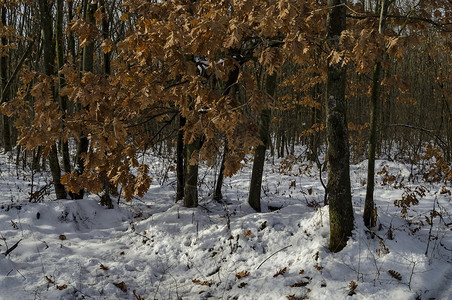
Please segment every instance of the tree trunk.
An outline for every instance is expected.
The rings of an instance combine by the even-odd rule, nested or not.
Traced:
[[[71,54],[72,59],[72,63],[75,64],[76,62],[77,56],[76,51],[75,40],[73,32],[69,32],[68,35],[68,45],[69,51]],[[71,22],[74,17],[73,14],[73,1],[67,1],[68,11],[68,16],[67,23]]]
[[[216,184],[215,191],[213,196],[213,200],[218,201],[223,200],[222,189],[224,179],[224,175],[225,165],[227,154],[229,150],[228,147],[227,139],[225,139],[224,143],[224,149],[219,173],[218,178]]]
[[[102,38],[105,40],[109,38],[110,34],[110,23],[109,18],[106,11],[106,5],[104,0],[99,0],[99,3],[101,7],[101,11],[103,15],[102,22]],[[111,62],[110,56],[111,56],[110,52],[104,52],[103,57],[103,70],[104,74],[110,74],[111,72]]]
[[[83,154],[87,153],[89,145],[88,137],[87,136],[88,132],[82,132],[80,139],[77,145],[76,164],[76,170],[79,175],[83,174],[85,168],[84,165],[85,162],[83,158]],[[82,71],[89,72],[93,71],[94,51],[94,43],[92,42],[86,45],[83,50],[82,65]],[[87,4],[85,17],[88,23],[95,24],[94,14],[96,10],[96,4]],[[83,199],[84,195],[84,189],[82,188],[78,193],[73,195],[73,199]]]
[[[200,144],[200,139],[198,138],[193,142],[186,146],[186,175],[185,180],[184,203],[184,207],[198,207],[198,191],[197,187],[198,181],[198,168],[199,164],[198,163]],[[191,158],[197,161],[196,162],[190,163]]]
[[[353,211],[351,197],[351,190],[349,168],[349,144],[346,117],[346,103],[345,98],[346,76],[346,69],[339,64],[330,64],[330,61],[328,65],[327,84],[327,129],[326,127],[328,149],[327,153],[328,165],[328,196],[330,223],[330,236],[329,249],[333,252],[338,252],[345,247],[348,239],[351,236],[353,228]],[[328,0],[329,11],[327,22],[327,43],[330,48],[335,48],[338,44],[341,33],[346,27],[346,9],[343,5],[346,0]]]
[[[177,142],[177,155],[176,160],[177,158],[176,165],[177,181],[176,202],[183,199],[184,197],[184,174],[185,170],[184,163],[184,146],[183,139],[184,133],[183,128],[185,124],[185,120],[186,121],[184,117],[180,116],[179,119],[179,128]]]
[[[370,123],[370,132],[368,156],[368,169],[366,193],[364,212],[363,216],[365,225],[369,228],[376,226],[376,217],[377,217],[373,194],[374,194],[375,172],[375,162],[377,139],[377,121],[379,113],[379,109],[381,76],[381,72],[382,66],[379,60],[374,67],[372,82],[371,100]],[[379,33],[383,34],[386,21],[386,17],[389,5],[389,0],[383,0],[381,7],[379,30]]]
[[[56,41],[57,59],[58,71],[62,68],[64,64],[64,52],[63,29],[63,8],[64,0],[57,0],[57,14],[55,30],[56,32]],[[61,96],[61,90],[66,84],[64,76],[58,73],[58,81],[59,83],[58,88],[59,90],[58,95],[61,109],[63,113],[62,119],[65,119],[67,114],[68,106],[68,100],[67,96]],[[63,168],[64,172],[69,173],[71,172],[70,156],[69,151],[69,146],[67,141],[61,140],[61,147],[63,162]]]
[[[269,132],[271,111],[268,109],[264,109],[261,113],[259,123],[259,133],[262,144],[256,147],[254,157],[252,173],[250,184],[250,186],[248,202],[252,208],[258,212],[262,211],[261,210],[261,202],[260,204],[261,193],[262,179],[265,161],[265,154],[269,141]],[[275,71],[272,75],[268,75],[266,82],[266,92],[273,97],[275,93],[276,87],[276,82],[277,76]]]
[[[57,150],[55,145],[53,145],[51,150],[49,154],[49,163],[53,180],[53,182],[57,199],[66,199],[67,196],[66,191],[64,187],[61,183],[61,171],[60,166],[58,160],[58,155]]]
[[[219,175],[217,180],[214,194],[213,199],[217,201],[221,200],[223,198],[222,191],[225,167],[226,158],[229,150],[228,145],[227,139],[225,138],[224,150],[223,152]],[[222,93],[224,96],[230,94],[235,94],[237,90],[234,86],[234,84],[237,80],[239,75],[240,69],[237,67],[230,71],[228,75],[228,79],[226,83],[226,88]]]
[[[101,205],[106,206],[110,209],[114,208],[113,202],[111,196],[111,184],[106,172],[102,171],[100,174],[100,177],[103,182],[103,192],[101,198]],[[104,40],[109,38],[109,34],[110,34],[109,30],[110,26],[109,25],[109,19],[106,13],[105,0],[99,0],[100,8],[103,15],[102,22],[102,37]],[[111,72],[110,51],[103,54],[103,72],[107,77]],[[104,155],[107,155],[106,151]]]
[[[52,11],[47,0],[39,0],[40,21],[41,25],[44,49],[44,66],[45,74],[50,76],[54,75],[55,44],[53,40]],[[57,150],[55,145],[53,145],[49,155],[49,163],[51,171],[55,192],[57,199],[66,199],[66,192],[64,187],[61,183],[61,171],[59,163],[58,158]]]
[[[1,56],[0,61],[0,65],[1,89],[0,93],[1,95],[2,103],[8,101],[8,97],[9,89],[7,88],[8,74],[8,56],[4,55],[6,56]],[[4,152],[6,153],[12,150],[11,138],[10,121],[6,115],[2,115],[2,124],[3,142]],[[2,6],[1,11],[1,20],[4,26],[7,26],[7,10],[6,6]],[[6,47],[8,43],[8,40],[4,35],[1,39],[2,46]]]

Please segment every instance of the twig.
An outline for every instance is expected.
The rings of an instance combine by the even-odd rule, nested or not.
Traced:
[[[411,270],[410,276],[408,284],[409,289],[411,292],[411,285],[412,279],[414,272],[415,267],[416,265],[416,261],[412,261],[410,262],[414,265],[413,266]]]
[[[22,239],[18,240],[11,248],[8,248],[4,254],[6,256],[10,253],[15,249],[16,249],[18,245]]]
[[[266,261],[279,252],[280,252],[292,246],[293,245],[289,245],[285,247],[284,247],[281,249],[275,252],[265,259],[256,269],[256,270],[260,268]]]

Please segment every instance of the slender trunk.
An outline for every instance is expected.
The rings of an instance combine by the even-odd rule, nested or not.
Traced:
[[[368,156],[368,171],[365,204],[363,216],[364,222],[368,228],[376,226],[376,220],[377,214],[373,196],[374,192],[375,170],[375,162],[377,139],[377,121],[379,113],[380,90],[382,65],[379,60],[374,67],[372,82],[371,100],[370,123],[370,132]],[[383,0],[381,7],[379,31],[382,35],[384,32],[386,17],[389,5],[389,0]]]
[[[177,184],[176,201],[182,200],[184,197],[184,174],[185,170],[184,165],[184,148],[183,137],[184,135],[183,128],[185,124],[185,118],[181,116],[179,118],[179,128],[177,142],[177,160],[176,164],[177,166],[176,170],[177,174]]]
[[[271,111],[268,109],[264,109],[261,113],[259,123],[259,133],[262,144],[256,147],[254,157],[252,173],[250,184],[250,188],[249,193],[248,202],[253,209],[259,212],[261,211],[261,202],[260,204],[261,193],[262,179],[265,161],[265,155],[266,151],[269,141],[269,132]],[[272,75],[268,75],[266,81],[266,92],[273,97],[275,93],[276,87],[276,82],[277,76],[275,71]]]
[[[376,219],[374,199],[373,195],[374,191],[375,171],[375,158],[376,154],[377,132],[377,118],[379,107],[379,99],[381,64],[379,61],[374,67],[372,83],[373,81],[371,100],[370,123],[370,132],[368,154],[368,168],[366,192],[364,211],[363,217],[365,225],[369,228],[375,226]]]
[[[229,150],[228,147],[227,139],[225,139],[224,143],[224,147],[221,164],[219,173],[218,178],[216,184],[213,200],[218,201],[223,200],[222,189],[224,179],[224,175],[225,165],[227,154]]]
[[[83,174],[85,169],[83,155],[88,152],[89,143],[87,135],[87,132],[83,132],[80,136],[79,141],[77,145],[76,164],[76,170],[79,175]],[[94,42],[90,42],[85,46],[83,50],[82,65],[82,71],[86,72],[90,72],[93,70],[94,52]],[[94,15],[96,8],[96,4],[87,4],[86,9],[86,19],[88,23],[95,24],[95,20]],[[84,195],[84,187],[78,193],[73,195],[74,199],[83,199]]]
[[[308,159],[312,162],[316,162],[318,158],[319,149],[320,145],[319,146],[320,136],[320,132],[319,130],[315,130],[308,138],[309,142],[309,148]],[[315,126],[320,125],[321,121],[321,110],[316,107],[312,107],[311,110],[311,126]],[[320,93],[319,88],[320,90],[320,84],[316,84],[312,92],[313,99],[316,100],[319,98]]]
[[[345,98],[346,76],[346,69],[339,64],[329,64],[327,73],[327,128],[326,128],[328,148],[327,154],[328,162],[328,196],[330,223],[330,234],[329,249],[333,252],[338,252],[345,247],[348,239],[351,236],[353,228],[353,211],[351,197],[351,190],[349,168],[349,144],[346,117],[346,103]],[[327,42],[329,47],[334,49],[338,44],[341,33],[346,27],[346,9],[343,5],[346,0],[328,0],[329,11],[327,22]]]
[[[113,202],[111,196],[111,184],[106,172],[102,171],[99,176],[103,182],[103,193],[101,199],[101,205],[107,206],[110,209],[114,208]],[[109,20],[106,13],[105,0],[99,0],[100,8],[103,15],[102,22],[102,37],[105,41],[109,36]],[[110,64],[111,66],[110,59],[110,53],[108,52],[103,54],[103,72],[107,77],[111,71]],[[107,155],[107,152],[104,154]]]
[[[64,64],[64,52],[63,29],[63,8],[64,0],[57,0],[57,14],[55,30],[56,36],[56,43],[57,59],[58,71],[62,68]],[[61,90],[66,84],[64,76],[58,73],[58,95],[61,109],[63,113],[62,119],[65,119],[67,114],[68,106],[68,100],[67,96],[61,96]],[[61,149],[63,161],[63,168],[64,172],[69,173],[71,172],[70,156],[69,151],[69,146],[67,141],[61,140]]]
[[[0,65],[1,89],[0,93],[1,95],[2,103],[8,101],[9,91],[7,87],[8,65],[8,56],[5,55],[0,57]],[[5,114],[2,117],[2,124],[3,142],[4,152],[6,153],[12,151],[10,122],[9,118]],[[2,6],[1,11],[1,21],[5,27],[7,24],[7,10],[6,6]],[[2,46],[6,47],[8,43],[8,40],[4,35],[1,39]]]
[[[216,184],[215,191],[213,198],[214,200],[218,201],[223,198],[222,191],[225,167],[226,158],[229,150],[228,145],[227,139],[225,138],[224,148],[220,170]],[[239,75],[240,69],[236,66],[228,75],[228,79],[226,83],[226,88],[223,93],[224,96],[230,94],[235,94],[237,90],[234,86],[234,84],[237,80]]]
[[[44,66],[45,74],[50,76],[54,75],[54,70],[55,48],[53,38],[52,11],[48,1],[44,0],[39,0],[40,20],[41,25],[44,49]],[[66,192],[64,187],[61,183],[61,171],[58,159],[58,155],[55,144],[53,145],[49,155],[49,163],[51,171],[55,192],[57,199],[66,199]]]
[[[105,40],[109,38],[110,32],[110,25],[108,16],[106,11],[106,7],[105,0],[99,0],[99,2],[103,16],[102,21],[102,38]],[[107,52],[103,54],[103,70],[104,74],[110,74],[111,72],[111,65],[110,60],[111,62],[110,56],[111,56],[110,52]]]
[[[76,50],[74,34],[71,32],[69,32],[68,37],[68,47],[72,57],[72,63],[75,64],[76,64],[77,57],[76,56]],[[67,1],[68,9],[68,18],[67,23],[71,22],[74,16],[73,15],[73,1]]]
[[[284,129],[281,129],[281,133],[280,131],[281,136],[280,153],[280,158],[284,158],[285,154],[285,153],[284,149],[285,151],[286,139],[286,134]]]

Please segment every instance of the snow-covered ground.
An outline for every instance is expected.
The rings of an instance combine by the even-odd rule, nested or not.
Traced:
[[[85,200],[55,200],[50,193],[39,203],[29,202],[32,183],[34,193],[50,181],[48,174],[33,174],[16,167],[11,158],[0,155],[0,254],[0,299],[259,299],[452,299],[452,276],[451,195],[438,184],[433,185],[421,181],[409,182],[410,167],[396,162],[378,161],[375,169],[388,171],[377,176],[375,196],[379,214],[376,231],[372,239],[362,221],[365,192],[366,162],[351,167],[355,224],[353,236],[343,251],[333,254],[328,249],[328,207],[323,206],[324,193],[315,167],[300,163],[290,168],[280,161],[267,163],[263,186],[262,213],[256,213],[246,204],[250,174],[250,162],[235,176],[226,179],[223,190],[224,202],[220,203],[210,200],[216,168],[203,168],[200,172],[200,207],[192,209],[184,208],[181,203],[175,203],[175,175],[165,159],[153,163],[154,183],[145,197],[128,203],[121,202],[115,209],[109,210],[98,205],[98,197],[92,194]],[[408,192],[418,192],[419,205],[410,207],[404,218],[394,201],[402,199],[403,194]],[[420,198],[421,188],[425,195]]]

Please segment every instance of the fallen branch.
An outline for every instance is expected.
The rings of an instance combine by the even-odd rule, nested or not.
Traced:
[[[260,268],[266,261],[279,252],[280,252],[292,246],[293,245],[289,245],[275,252],[265,259],[256,269],[256,270]]]

